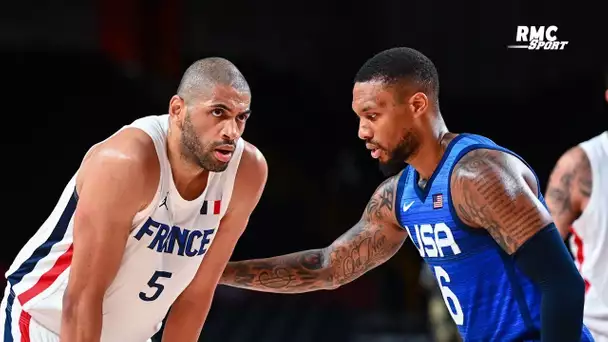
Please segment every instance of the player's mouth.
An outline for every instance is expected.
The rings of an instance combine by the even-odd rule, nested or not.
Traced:
[[[221,145],[214,150],[214,156],[219,160],[226,163],[229,162],[233,154],[234,150],[234,146],[232,145]]]
[[[378,159],[380,156],[382,151],[383,150],[378,147],[374,145],[368,144],[366,144],[367,150],[368,148],[371,152],[371,157],[375,159]]]

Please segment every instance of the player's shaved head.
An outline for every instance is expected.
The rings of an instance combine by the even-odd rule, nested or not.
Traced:
[[[203,94],[207,94],[217,85],[224,85],[229,86],[242,93],[250,93],[249,85],[242,74],[234,64],[224,58],[216,57],[211,57],[196,61],[186,70],[180,82],[177,93],[182,98],[187,102],[194,98]]]

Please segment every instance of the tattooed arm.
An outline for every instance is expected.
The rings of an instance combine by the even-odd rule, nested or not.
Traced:
[[[554,224],[548,211],[538,199],[538,186],[531,170],[522,161],[511,155],[500,151],[480,149],[467,153],[456,165],[451,176],[452,200],[458,215],[464,223],[473,227],[486,229],[498,244],[511,258],[519,270],[536,285],[542,296],[540,307],[540,329],[541,341],[579,341],[581,337],[585,285],[568,252]]]
[[[566,238],[570,230],[572,224],[580,215],[584,209],[588,201],[591,194],[592,184],[592,175],[589,161],[583,149],[577,146],[564,153],[558,161],[551,174],[545,197],[547,204],[562,238]]]
[[[451,177],[451,190],[453,203],[461,220],[466,224],[475,228],[485,228],[502,248],[509,254],[513,254],[519,247],[540,230],[552,222],[550,214],[538,198],[538,188],[535,177],[525,164],[515,157],[506,153],[494,150],[478,149],[468,153],[454,167]]]
[[[369,202],[359,222],[326,248],[310,250],[266,259],[249,260],[229,263],[221,279],[221,284],[247,289],[279,293],[299,293],[325,289],[334,289],[356,279],[368,271],[383,263],[395,254],[407,237],[406,231],[399,227],[393,211],[398,175],[388,179],[378,187]]]

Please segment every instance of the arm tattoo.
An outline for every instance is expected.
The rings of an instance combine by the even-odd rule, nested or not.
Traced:
[[[522,244],[539,230],[551,222],[549,215],[528,185],[510,163],[508,158],[513,158],[500,151],[479,149],[468,153],[456,164],[451,177],[451,187],[453,204],[463,222],[474,227],[485,228],[494,239],[507,253],[511,254],[517,250]]]
[[[555,217],[557,221],[563,221],[569,224],[580,215],[583,209],[582,202],[590,197],[592,186],[592,176],[590,163],[584,151],[579,147],[575,147],[566,152],[560,159],[552,172],[546,194],[548,205],[552,213]]]
[[[406,237],[406,232],[397,226],[392,210],[395,192],[396,177],[389,179],[379,186],[369,202],[361,219],[356,225],[346,232],[327,248],[311,250],[265,259],[249,260],[229,263],[222,277],[221,283],[235,287],[269,292],[286,293],[298,293],[324,289],[334,289],[355,279],[384,262],[397,252]]]
[[[321,284],[317,282],[316,276],[318,272],[322,267],[324,263],[324,254],[322,250],[311,250],[298,253],[291,254],[275,258],[230,263],[228,269],[232,268],[234,285],[238,287],[259,286],[269,289],[274,289],[278,290],[292,288],[297,284],[300,288],[311,290],[319,289]]]
[[[386,215],[391,215],[393,208],[394,196],[396,191],[395,186],[396,181],[392,178],[389,178],[378,188],[376,193],[372,197],[368,203],[366,210],[366,214],[369,218],[374,216],[378,219],[382,219]],[[387,210],[383,210],[384,207]]]
[[[560,215],[566,212],[570,212],[573,208],[570,189],[571,189],[574,170],[570,172],[566,172],[560,176],[556,184],[550,185],[547,191],[547,198],[551,200],[556,205],[552,205],[552,214],[556,215]]]

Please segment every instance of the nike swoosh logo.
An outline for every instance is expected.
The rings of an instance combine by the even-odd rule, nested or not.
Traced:
[[[404,204],[402,209],[404,213],[405,212],[416,202],[414,201],[413,201],[408,204]]]

